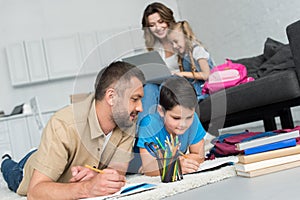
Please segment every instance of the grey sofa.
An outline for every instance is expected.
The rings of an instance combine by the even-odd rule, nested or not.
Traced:
[[[282,128],[293,128],[294,124],[291,112],[291,107],[300,105],[300,20],[291,24],[286,28],[287,36],[289,40],[289,44],[285,45],[268,38],[265,44],[264,54],[255,57],[237,60],[232,62],[238,62],[243,64],[247,67],[249,75],[254,77],[255,81],[244,84],[223,90],[213,94],[209,97],[199,103],[199,117],[205,129],[210,133],[214,135],[218,135],[218,129],[256,121],[263,120],[265,131],[276,130],[277,128],[275,121],[275,117],[280,117],[280,120]]]

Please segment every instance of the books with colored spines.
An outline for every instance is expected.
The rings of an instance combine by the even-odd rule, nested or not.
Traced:
[[[235,167],[236,171],[248,172],[250,171],[257,170],[270,167],[284,164],[297,161],[300,161],[300,154],[296,154],[294,155],[285,156],[271,159],[269,159],[260,161],[252,163],[246,164],[239,163],[235,164]]]
[[[292,139],[290,139],[276,142],[262,145],[260,146],[249,148],[244,150],[244,154],[247,155],[249,155],[258,153],[265,152],[282,148],[293,147],[291,146],[296,146],[296,139],[294,138]]]
[[[300,154],[300,145],[298,145],[296,146],[284,148],[279,149],[265,152],[255,154],[247,155],[238,155],[238,162],[241,163],[246,164],[260,161],[269,159],[281,157],[290,155],[299,154]]]
[[[244,142],[239,142],[241,143],[236,144],[236,149],[239,150],[243,150],[248,149],[250,148],[259,146],[276,142],[289,139],[295,138],[299,137],[299,131],[297,130],[295,131],[293,131],[285,133],[280,133],[275,135],[263,137],[259,138]]]
[[[280,171],[289,169],[300,166],[300,161],[293,161],[295,162],[290,162],[283,164],[273,166],[256,170],[254,170],[246,172],[240,171],[236,171],[238,176],[249,177],[254,177],[271,173]]]

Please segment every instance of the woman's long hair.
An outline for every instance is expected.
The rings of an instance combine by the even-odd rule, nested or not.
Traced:
[[[153,34],[150,29],[150,25],[148,19],[149,16],[155,13],[158,13],[163,21],[166,23],[167,23],[168,27],[169,27],[171,23],[175,23],[175,21],[172,10],[161,3],[155,2],[156,3],[149,4],[144,11],[143,17],[142,20],[142,25],[144,32],[144,34],[145,44],[148,51],[152,51],[153,49],[154,44],[157,39]]]

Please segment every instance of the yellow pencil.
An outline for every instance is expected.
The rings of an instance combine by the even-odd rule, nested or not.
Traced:
[[[102,174],[106,173],[104,171],[99,169],[86,164],[85,167],[90,169],[101,174]],[[128,181],[125,180],[124,182],[126,183]]]
[[[188,158],[188,156],[182,152],[180,150],[179,153],[180,154],[185,158]]]
[[[88,165],[85,165],[85,167],[90,169],[94,171],[99,173],[104,174],[104,171]]]

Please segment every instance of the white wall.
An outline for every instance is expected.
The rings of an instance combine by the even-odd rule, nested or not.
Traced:
[[[141,27],[141,20],[143,11],[148,4],[154,1],[128,0],[124,1],[120,0],[111,0],[107,1],[101,0],[28,0],[24,1],[16,0],[0,0],[0,98],[0,110],[4,110],[8,115],[16,105],[28,102],[32,96],[37,96],[41,105],[41,111],[56,110],[68,104],[69,104],[69,95],[73,93],[75,85],[78,85],[74,78],[52,81],[19,87],[12,87],[9,75],[7,60],[4,48],[12,43],[23,41],[34,40],[47,37],[54,37],[81,32],[108,30],[123,27]],[[85,88],[87,92],[91,91],[94,82],[95,76],[88,76],[82,80],[88,88]],[[177,17],[178,10],[176,1],[169,0],[165,0],[160,2],[162,2],[171,8]]]
[[[0,110],[10,113],[14,106],[28,101],[33,96],[38,96],[42,111],[56,110],[69,103],[69,94],[73,93],[76,82],[74,78],[54,81],[20,87],[11,87],[6,57],[3,49],[9,44],[20,41],[38,39],[42,37],[50,37],[97,30],[107,30],[122,27],[140,27],[143,9],[150,3],[155,1],[147,0],[112,0],[108,1],[100,0],[28,0],[24,1],[16,0],[0,0]],[[296,0],[283,1],[277,0],[193,0],[160,0],[174,11],[176,19],[185,19],[189,21],[199,39],[206,45],[217,64],[224,62],[224,58],[238,58],[254,56],[262,53],[264,40],[268,37],[287,43],[285,27],[292,22],[300,19],[300,1]],[[84,77],[83,84],[87,91],[91,91],[95,76]],[[297,109],[293,109],[293,115],[297,115]]]
[[[199,40],[203,42],[208,49],[216,63],[220,64],[224,62],[226,58],[236,59],[241,58],[256,56],[263,53],[264,43],[267,37],[280,41],[284,43],[288,43],[286,32],[286,26],[300,19],[300,0],[294,0],[285,1],[277,0],[201,0],[197,1],[193,0],[177,0],[180,14],[182,19],[187,20],[191,25]],[[224,129],[222,132],[233,132],[248,129],[255,131],[263,131],[263,123],[261,121]],[[300,107],[296,107],[291,110],[295,125],[300,125]],[[277,124],[280,121],[276,119]],[[277,128],[280,128],[279,123]]]
[[[300,19],[300,1],[296,0],[283,1],[279,0],[206,0],[177,0],[180,11],[181,17],[190,23],[199,40],[205,44],[212,55],[217,64],[223,63],[227,57],[234,59],[238,58],[255,56],[262,53],[265,40],[269,37],[287,44],[287,39],[285,29],[288,24]]]

